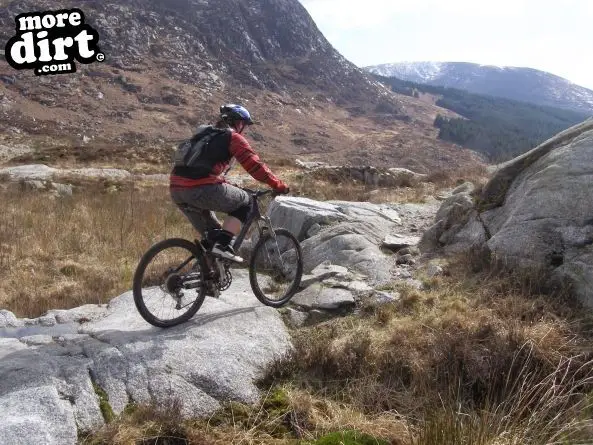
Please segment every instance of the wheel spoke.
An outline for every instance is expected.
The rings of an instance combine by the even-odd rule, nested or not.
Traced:
[[[144,256],[139,265],[134,278],[134,298],[139,312],[149,323],[162,327],[174,326],[187,320],[199,309],[205,296],[204,286],[199,264],[194,253],[196,247],[188,241],[179,239],[171,239],[159,243],[151,248]]]
[[[291,233],[283,229],[277,229],[275,235],[269,235],[259,240],[254,250],[250,268],[250,279],[255,294],[263,303],[272,306],[280,306],[286,303],[298,289],[302,272],[302,260],[300,248],[296,239]]]
[[[176,273],[180,271],[194,259],[193,255],[192,257],[191,255],[187,260],[182,263],[178,268],[173,271],[176,272]]]

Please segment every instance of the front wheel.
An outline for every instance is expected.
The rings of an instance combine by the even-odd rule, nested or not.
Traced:
[[[265,233],[255,245],[250,261],[249,272],[250,283],[253,291],[258,300],[267,306],[280,307],[287,303],[298,290],[300,285],[303,269],[302,251],[299,242],[291,232],[285,229],[274,229],[273,233]]]
[[[133,281],[133,293],[135,304],[141,316],[152,325],[165,328],[174,326],[189,320],[200,308],[205,298],[205,286],[201,252],[192,242],[182,239],[176,238],[162,241],[151,247],[142,257],[136,270]]]

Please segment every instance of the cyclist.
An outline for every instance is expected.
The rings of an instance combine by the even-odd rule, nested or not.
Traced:
[[[218,121],[213,127],[204,125],[199,128],[194,140],[199,140],[202,135],[209,135],[208,143],[192,158],[191,165],[178,165],[173,168],[170,177],[170,190],[171,198],[201,235],[207,248],[212,248],[212,252],[226,259],[239,263],[243,262],[243,258],[236,254],[230,244],[234,236],[238,234],[250,211],[250,197],[247,192],[225,181],[224,175],[230,170],[232,158],[237,160],[248,173],[255,179],[266,184],[279,193],[288,193],[289,187],[272,173],[267,165],[263,163],[242,134],[246,126],[253,124],[249,111],[241,105],[229,104],[220,107],[220,116]],[[213,211],[223,212],[228,215],[221,226]]]

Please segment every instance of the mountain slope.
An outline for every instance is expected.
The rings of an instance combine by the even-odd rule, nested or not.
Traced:
[[[453,88],[416,83],[402,80],[395,77],[384,77],[374,74],[376,78],[396,92],[429,101],[433,101],[438,106],[455,113],[460,117],[438,116],[435,120],[435,127],[439,128],[439,139],[453,142],[484,154],[493,162],[501,162],[512,158],[540,144],[555,134],[587,119],[588,115],[581,112],[545,106],[503,98],[476,94]]]
[[[104,64],[79,65],[77,74],[42,77],[23,71],[17,72],[4,62],[0,64],[0,143],[7,138],[39,137],[43,152],[22,160],[91,162],[118,159],[164,165],[171,145],[191,132],[199,122],[210,120],[223,102],[241,102],[249,107],[259,124],[250,129],[257,147],[277,158],[309,157],[340,162],[390,163],[395,166],[408,156],[422,170],[443,167],[453,167],[476,163],[476,156],[453,145],[438,141],[432,124],[439,111],[438,107],[398,96],[346,60],[329,44],[298,0],[139,0],[83,1],[15,0],[0,9],[0,41],[5,43],[13,34],[15,16],[21,12],[78,7],[84,11],[88,22],[99,31],[99,46],[106,55]],[[424,147],[417,157],[409,155],[418,146]]]
[[[379,65],[365,68],[369,71],[383,76],[394,77],[409,81],[466,90],[475,93],[501,97],[544,105],[563,108],[593,114],[593,91],[575,84],[561,77],[545,72],[529,68],[499,67],[457,62],[415,62],[413,63],[396,63]]]

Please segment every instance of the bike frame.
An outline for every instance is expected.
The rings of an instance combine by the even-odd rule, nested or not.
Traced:
[[[249,190],[245,190],[252,196],[251,204],[251,208],[247,218],[240,232],[237,236],[232,246],[235,251],[238,251],[244,240],[252,224],[256,221],[260,236],[262,236],[265,228],[267,227],[271,227],[271,222],[268,216],[261,216],[261,211],[259,205],[259,197],[269,193],[268,191],[264,192],[254,192]],[[262,221],[264,225],[261,224]]]
[[[244,240],[252,224],[256,222],[260,237],[262,236],[266,228],[271,228],[271,222],[269,217],[261,215],[261,211],[259,205],[259,197],[272,193],[272,190],[260,191],[255,191],[247,189],[242,189],[251,195],[251,208],[247,218],[240,232],[236,237],[232,246],[235,251],[238,251]],[[202,258],[206,251],[202,243],[196,240],[195,244],[202,253]],[[204,261],[201,258],[200,261]]]
[[[255,191],[247,189],[243,189],[251,196],[250,210],[246,220],[240,232],[236,237],[232,245],[233,249],[238,252],[253,223],[256,223],[260,238],[265,235],[268,230],[271,234],[275,242],[277,237],[272,229],[271,219],[267,216],[262,216],[259,204],[259,198],[268,194],[273,194],[272,190],[260,191]],[[207,278],[208,283],[215,278],[217,272],[211,268],[217,269],[220,277],[224,276],[225,272],[222,263],[216,258],[214,258],[214,264],[209,265],[208,256],[207,252],[202,243],[196,240],[196,245],[200,252],[197,258],[200,263],[203,270],[209,270],[210,272]],[[284,266],[277,243],[276,244],[276,249],[283,268]],[[220,292],[215,286],[212,291],[217,298]]]

